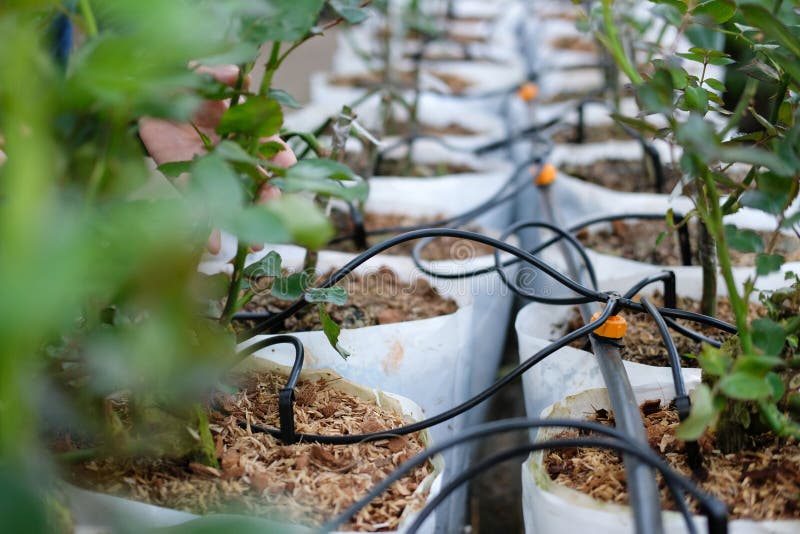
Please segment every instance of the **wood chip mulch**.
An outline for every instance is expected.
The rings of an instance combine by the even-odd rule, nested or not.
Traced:
[[[216,441],[220,469],[168,459],[113,459],[93,460],[75,467],[72,473],[73,482],[100,491],[132,499],[200,514],[219,513],[242,513],[313,526],[317,526],[340,513],[405,461],[425,448],[420,436],[415,434],[355,445],[338,446],[303,443],[286,446],[267,434],[253,433],[238,426],[237,421],[279,427],[277,393],[286,381],[286,376],[262,372],[239,378],[240,392],[233,395],[219,394],[216,400],[219,410],[210,411],[211,433]],[[407,423],[402,416],[335,388],[335,384],[321,380],[299,382],[295,407],[296,432],[333,435],[365,433],[391,429]],[[433,468],[426,463],[397,483],[356,516],[345,528],[360,531],[395,530],[404,511],[421,507],[427,492],[414,493]]]
[[[756,436],[753,448],[734,454],[723,454],[715,448],[713,436],[701,439],[700,446],[703,459],[703,467],[694,473],[689,466],[684,444],[673,435],[679,423],[677,412],[672,407],[660,406],[659,401],[648,401],[641,406],[650,447],[662,455],[671,467],[694,481],[703,490],[716,496],[728,505],[732,519],[746,518],[756,520],[800,519],[800,445],[793,439],[781,440],[769,434]],[[560,484],[585,493],[598,500],[623,505],[629,503],[624,468],[620,455],[608,450],[591,448],[573,448],[548,452],[545,459],[545,467],[551,479]],[[665,509],[677,510],[663,478],[658,474],[662,505]],[[613,414],[601,409],[598,417],[593,413],[590,419],[613,425]],[[690,502],[690,510],[698,512],[696,503]],[[561,436],[575,436],[575,433],[565,432]]]

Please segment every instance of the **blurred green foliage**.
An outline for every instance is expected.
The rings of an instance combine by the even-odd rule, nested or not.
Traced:
[[[209,301],[220,301],[231,281],[199,274],[196,270],[211,228],[224,228],[245,242],[293,242],[316,249],[332,234],[329,222],[303,191],[363,199],[367,190],[360,184],[357,192],[337,184],[358,179],[348,169],[307,162],[297,171],[280,171],[292,193],[264,207],[254,204],[257,188],[275,172],[264,159],[275,152],[258,138],[278,132],[283,122],[281,104],[266,94],[242,101],[242,94],[188,68],[191,63],[235,63],[249,71],[264,41],[299,41],[311,35],[324,1],[234,0],[123,0],[35,1],[0,2],[0,148],[8,157],[0,167],[0,482],[0,524],[16,533],[68,529],[69,517],[60,501],[49,443],[67,431],[102,445],[104,453],[186,454],[203,446],[185,427],[201,424],[195,411],[236,359],[234,335],[225,323],[209,319]],[[138,135],[137,120],[145,116],[188,122],[203,98],[233,98],[245,103],[226,112],[219,132],[226,138],[206,155],[174,167],[194,173],[187,189],[180,195],[168,187],[145,188],[154,179]],[[78,29],[78,39],[65,72],[53,60],[47,29],[58,15],[66,15]],[[107,407],[109,397],[125,396],[133,414],[124,424]],[[354,17],[356,7],[336,3]]]

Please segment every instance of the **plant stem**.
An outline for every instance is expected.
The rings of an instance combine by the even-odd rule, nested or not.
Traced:
[[[95,37],[98,33],[98,29],[95,17],[93,11],[91,7],[90,0],[79,0],[80,9],[86,24],[86,31],[89,37]]]
[[[710,214],[709,220],[711,224],[709,229],[713,233],[717,243],[717,255],[719,262],[719,268],[725,282],[728,291],[728,295],[734,316],[742,349],[745,355],[753,355],[752,339],[749,328],[748,317],[748,303],[739,293],[733,273],[733,269],[729,251],[726,243],[723,222],[723,214],[720,204],[719,194],[709,173],[704,173],[705,188],[708,195]]]
[[[199,461],[205,465],[212,467],[219,467],[216,455],[216,447],[211,433],[207,414],[204,408],[201,404],[194,404],[193,409],[196,420],[196,427],[200,440],[200,444],[197,452]]]
[[[259,94],[263,96],[269,92],[274,74],[280,65],[281,60],[279,57],[281,43],[277,41],[272,44],[270,57],[265,67],[264,74],[262,78],[259,90]]]
[[[698,227],[698,254],[702,272],[702,282],[701,313],[710,316],[716,316],[717,308],[717,267],[715,243],[711,235],[708,220],[711,216],[709,212],[708,201],[703,184],[698,184],[697,191],[697,202],[700,221]]]
[[[245,260],[248,252],[247,246],[240,242],[237,247],[237,252],[234,261],[232,279],[228,290],[228,294],[224,308],[219,320],[222,325],[228,325],[238,309],[237,303],[239,302],[238,296],[241,290],[243,272]]]
[[[625,53],[619,38],[618,32],[613,18],[613,14],[611,8],[612,0],[602,0],[602,7],[603,19],[607,33],[609,50],[622,70],[635,85],[640,85],[643,81],[642,77],[638,73]]]

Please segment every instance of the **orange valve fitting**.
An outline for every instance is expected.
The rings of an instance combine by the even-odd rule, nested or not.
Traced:
[[[534,180],[535,185],[540,186],[546,186],[551,184],[555,181],[557,174],[557,170],[555,166],[551,163],[545,163],[541,168],[539,172],[536,176]]]
[[[620,339],[625,336],[627,328],[627,321],[621,316],[617,315],[613,315],[608,318],[604,324],[597,328],[594,332],[597,336],[614,339]],[[601,314],[599,311],[592,315],[591,321],[597,320]]]
[[[525,102],[530,102],[534,100],[538,96],[539,90],[538,85],[532,82],[528,82],[521,85],[518,89],[517,94],[519,98]]]

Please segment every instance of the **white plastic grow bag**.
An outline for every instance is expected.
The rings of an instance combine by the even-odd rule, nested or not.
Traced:
[[[593,354],[566,346],[538,364],[523,376],[523,387],[528,415],[533,416],[540,413],[548,405],[584,389],[605,386]],[[566,333],[565,329],[572,312],[572,306],[558,306],[531,302],[518,312],[515,323],[521,362]],[[656,367],[625,361],[624,364],[632,382],[645,383],[660,380],[670,381],[671,371],[669,367]],[[698,269],[676,271],[677,295],[699,299],[702,292],[702,274]],[[639,275],[627,276],[622,272],[616,279],[599,280],[600,291],[614,291],[623,294],[644,277]],[[700,369],[683,368],[683,373],[687,383],[699,379]],[[645,295],[650,295],[657,291],[663,292],[663,283],[652,284],[640,292]],[[728,294],[721,279],[718,283],[719,296]],[[747,275],[738,272],[737,281],[740,288]],[[777,284],[773,287],[780,287],[785,284]],[[663,362],[667,365],[666,354]]]
[[[306,346],[306,368],[329,368],[353,380],[371,387],[394,391],[414,399],[422,408],[426,416],[436,415],[470,398],[493,382],[503,349],[505,328],[509,317],[512,297],[495,273],[464,280],[430,280],[431,284],[444,296],[453,298],[460,307],[454,314],[420,320],[341,330],[340,343],[352,354],[346,361],[331,348],[323,332],[316,331],[292,333]],[[409,257],[379,256],[362,265],[356,272],[364,275],[385,265],[397,272],[401,280],[411,281],[420,276]],[[430,434],[438,441],[457,435],[467,426],[481,420],[483,409],[474,409],[433,428]],[[437,513],[437,523],[448,526],[461,524],[465,509],[465,491],[446,501]],[[464,446],[445,453],[446,468],[443,482],[450,480],[468,463],[472,446]],[[319,253],[317,272],[323,273],[346,264],[354,255],[327,251]],[[276,247],[283,259],[283,266],[291,270],[301,267],[304,251],[296,247]],[[264,336],[257,336],[242,345],[258,341]],[[266,251],[248,258],[252,262]],[[289,364],[289,359],[278,358],[280,363]],[[469,262],[458,268],[469,267]]]
[[[71,511],[80,532],[102,532],[123,525],[128,528],[135,526],[142,529],[161,528],[183,524],[200,516],[191,513],[81,489],[67,484],[65,488]],[[419,421],[424,417],[419,406],[407,398],[357,384],[328,369],[305,369],[301,374],[301,380],[313,380],[324,379],[333,383],[334,387],[367,401],[374,401],[379,405],[403,415],[408,422]],[[268,372],[277,372],[288,376],[291,368],[285,365],[276,364],[274,360],[293,360],[294,348],[277,345],[261,350],[241,363],[238,369]],[[438,455],[431,459],[434,469],[423,481],[415,492],[430,492],[426,502],[438,493],[441,486],[445,461]],[[275,521],[265,521],[265,525],[270,524],[281,532],[310,532],[311,528]],[[418,511],[407,510],[403,513],[399,531],[416,517]],[[423,524],[422,531],[429,533],[434,532],[436,520],[430,519]],[[422,432],[422,440],[431,445],[427,430]]]
[[[596,500],[585,494],[558,484],[552,481],[543,466],[544,451],[535,451],[522,466],[522,484],[523,510],[526,534],[539,534],[563,532],[623,533],[636,532],[630,507]],[[543,410],[542,418],[563,418],[582,419],[599,408],[611,408],[606,389],[590,389],[569,397]],[[733,534],[788,534],[800,531],[800,521],[792,520],[768,521],[734,520],[729,523],[729,531]],[[646,382],[633,385],[637,402],[658,399],[669,402],[675,395],[670,382]],[[666,511],[662,513],[664,532],[668,534],[686,533],[686,527],[682,517],[678,512]],[[553,437],[563,429],[541,429],[538,440],[544,440]],[[701,516],[692,516],[699,532],[706,532],[706,519]]]

